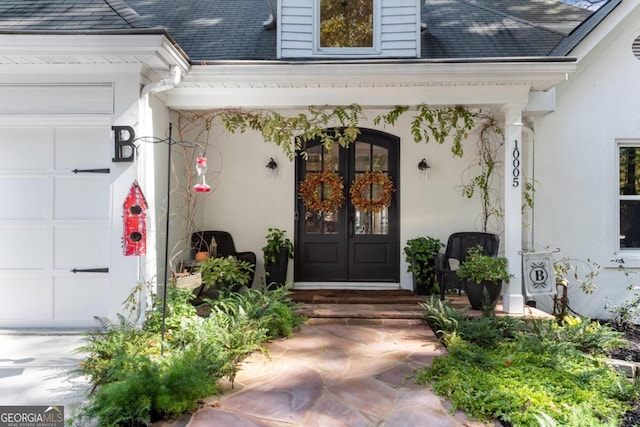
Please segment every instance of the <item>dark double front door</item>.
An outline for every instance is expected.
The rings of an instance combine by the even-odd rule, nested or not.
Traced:
[[[307,160],[299,155],[296,161],[296,189],[308,174],[315,174],[328,170],[336,173],[342,179],[344,200],[340,209],[334,213],[307,211],[303,200],[298,196],[296,207],[296,235],[295,282],[399,282],[399,173],[399,138],[379,131],[362,129],[357,141],[346,148],[335,145],[331,153],[320,143],[310,144],[307,148]],[[394,188],[389,206],[375,213],[356,208],[351,202],[350,189],[355,180],[369,171],[379,171],[391,179]],[[360,192],[364,200],[380,201],[382,187],[374,183]],[[330,188],[325,188],[321,183],[317,189],[322,198],[330,197]]]

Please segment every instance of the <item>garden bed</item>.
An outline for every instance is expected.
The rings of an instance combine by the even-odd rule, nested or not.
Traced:
[[[640,326],[636,325],[628,325],[624,327],[620,326],[616,328],[619,331],[624,333],[624,338],[628,341],[629,346],[625,348],[621,348],[613,350],[609,353],[612,359],[616,359],[640,363]],[[621,427],[631,427],[640,425],[640,402],[638,402],[633,410],[630,411],[626,414]]]
[[[519,425],[563,425],[580,427],[584,425],[621,425],[626,427],[637,424],[636,409],[626,412],[639,396],[634,386],[599,362],[603,356],[615,355],[609,350],[622,344],[623,338],[610,328],[587,320],[569,316],[560,324],[543,320],[527,323],[514,318],[483,317],[476,319],[466,319],[464,314],[438,301],[433,300],[424,305],[429,323],[445,343],[448,350],[447,356],[435,360],[431,366],[420,371],[416,379],[420,383],[429,384],[438,393],[452,401],[454,407],[480,419],[499,419],[504,426]],[[638,348],[635,338],[626,353],[633,355]],[[638,337],[633,331],[629,331],[630,338]]]

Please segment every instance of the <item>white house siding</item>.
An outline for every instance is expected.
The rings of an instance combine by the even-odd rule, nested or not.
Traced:
[[[617,207],[618,181],[616,141],[626,139],[640,141],[640,62],[632,53],[632,42],[640,33],[640,6],[634,11],[578,64],[578,72],[557,88],[557,108],[555,112],[533,123],[535,131],[535,177],[537,184],[535,195],[534,228],[535,249],[560,248],[559,257],[569,257],[584,261],[589,259],[601,265],[600,274],[596,281],[598,287],[594,295],[585,295],[573,286],[570,303],[580,314],[597,318],[609,317],[609,313],[604,307],[607,299],[617,304],[622,302],[631,295],[627,290],[628,281],[617,269],[613,259],[625,258],[625,265],[637,273],[640,266],[640,252],[617,253],[618,232],[617,228],[618,214]],[[597,33],[584,40],[589,45]]]
[[[404,57],[415,58],[419,56],[420,48],[419,42],[420,34],[420,2],[416,0],[379,0],[379,8],[375,10],[381,14],[375,18],[380,19],[379,34],[375,34],[379,39],[379,52],[363,54],[370,57]],[[314,26],[317,21],[314,14],[318,7],[313,3],[319,0],[281,0],[280,15],[278,19],[278,58],[306,58],[316,56],[320,57],[330,55],[336,56],[336,52],[318,53],[314,47]],[[354,56],[352,51],[350,57]]]
[[[114,73],[76,74],[70,66],[65,73],[16,73],[3,76],[1,91],[11,92],[10,103],[5,97],[0,105],[0,198],[0,327],[83,327],[96,325],[94,316],[113,316],[122,310],[122,303],[137,282],[139,258],[122,256],[122,204],[136,173],[131,164],[112,163],[113,145],[111,126],[115,124],[136,125],[138,111],[137,104],[140,76],[138,66],[132,74],[120,70]],[[72,169],[110,168],[110,174],[73,174]],[[109,273],[72,273],[73,268],[82,269],[109,268]]]
[[[255,285],[260,285],[264,275],[261,249],[265,242],[264,237],[271,226],[286,230],[289,237],[293,239],[295,226],[295,205],[297,194],[295,187],[295,164],[286,158],[279,147],[264,143],[259,133],[250,131],[240,134],[230,134],[218,127],[212,133],[208,148],[210,183],[215,189],[212,194],[204,197],[199,204],[198,228],[226,230],[233,235],[236,247],[239,251],[252,250],[258,255],[258,265]],[[449,142],[441,145],[434,142],[415,144],[409,131],[409,119],[404,115],[395,126],[378,129],[401,137],[400,156],[400,249],[404,247],[407,240],[414,237],[427,235],[440,238],[444,243],[451,232],[479,230],[480,203],[476,200],[468,200],[462,197],[458,187],[465,181],[464,171],[471,162],[471,155],[461,159],[452,157]],[[400,277],[402,288],[412,289],[412,280],[401,253]],[[364,112],[365,119],[359,123],[361,127],[376,129],[371,120],[378,114],[387,110],[369,110]],[[425,157],[431,167],[426,173],[418,170],[418,163]],[[264,167],[272,156],[279,167],[274,171]],[[470,139],[465,144],[467,153],[472,154],[474,141]],[[283,115],[295,115],[302,111],[292,110],[279,110]],[[293,281],[293,262],[289,269],[289,281]]]

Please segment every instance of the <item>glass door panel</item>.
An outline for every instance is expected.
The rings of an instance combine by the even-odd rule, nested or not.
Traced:
[[[325,170],[330,170],[337,173],[339,172],[339,150],[327,151],[323,145],[318,145],[307,149],[308,157],[306,163],[306,173],[319,173]],[[338,217],[335,213],[309,212],[305,211],[305,229],[306,233],[315,234],[334,234],[338,232]],[[320,183],[317,190],[322,200],[327,200],[330,196],[331,189]]]
[[[357,142],[355,150],[355,179],[362,177],[365,172],[372,171],[381,171],[388,174],[389,152],[387,148],[364,142]],[[381,235],[388,234],[388,207],[386,207],[376,213],[367,212],[361,209],[355,208],[355,234],[376,234]],[[366,200],[379,200],[381,196],[382,190],[379,185],[370,185],[369,188],[364,189],[361,195]]]

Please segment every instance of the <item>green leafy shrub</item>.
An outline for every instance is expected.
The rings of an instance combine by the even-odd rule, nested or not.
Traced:
[[[412,273],[415,279],[418,289],[424,289],[428,293],[438,294],[439,290],[435,278],[435,261],[439,252],[445,245],[437,238],[427,236],[425,237],[418,237],[408,240],[404,249],[406,260],[408,264],[407,271]]]
[[[265,268],[276,262],[276,258],[282,249],[287,249],[289,259],[293,259],[294,251],[294,247],[292,241],[285,236],[286,231],[276,228],[269,228],[266,236],[265,236],[267,243],[262,249],[263,252]]]
[[[615,331],[610,327],[597,322],[582,318],[573,316],[566,316],[561,320],[561,325],[556,327],[559,341],[570,342],[580,351],[590,354],[603,354],[612,349],[623,347],[628,344],[622,337],[624,333]]]
[[[76,351],[87,354],[87,358],[81,366],[82,373],[91,377],[95,391],[73,421],[80,425],[86,418],[96,418],[100,426],[142,426],[161,419],[176,417],[185,412],[194,410],[199,399],[215,393],[217,380],[226,376],[233,382],[240,361],[249,353],[261,349],[262,343],[280,333],[289,333],[303,320],[294,313],[295,307],[284,290],[273,291],[247,290],[243,292],[221,292],[219,299],[212,302],[212,309],[207,317],[199,317],[190,302],[194,295],[186,290],[168,288],[165,324],[164,354],[160,354],[161,343],[160,336],[163,303],[155,303],[144,324],[140,327],[129,322],[121,316],[116,324],[102,318],[101,329],[86,334],[84,345]]]
[[[458,325],[442,335],[442,342],[447,346],[448,354],[434,360],[432,365],[418,371],[416,381],[423,384],[430,383],[435,391],[451,400],[455,409],[460,409],[479,419],[499,419],[517,426],[559,425],[579,427],[586,426],[617,426],[625,412],[638,396],[638,389],[604,362],[604,351],[621,343],[620,336],[608,327],[577,318],[567,318],[560,323],[548,320],[524,321],[516,319],[488,317],[474,319],[464,319],[448,323]],[[448,308],[445,315],[432,314],[426,319],[453,318]],[[538,424],[542,420],[548,424]],[[431,310],[438,308],[433,304]]]
[[[253,271],[254,267],[249,262],[243,261],[231,256],[226,257],[210,257],[201,262],[199,271],[201,272],[203,284],[212,289],[225,289],[234,290],[248,285],[251,277],[250,273]]]
[[[217,391],[213,379],[220,378],[211,375],[210,369],[206,369],[209,361],[192,349],[183,352],[175,354],[160,363],[158,387],[154,396],[155,401],[156,419],[174,418],[188,411],[193,411],[196,407],[198,400],[204,396],[212,395]]]
[[[167,303],[165,307],[165,328],[168,330],[179,330],[182,326],[182,322],[186,319],[192,318],[197,315],[196,308],[190,303],[194,296],[191,292],[171,286],[167,288]],[[150,333],[160,333],[162,328],[163,306],[162,298],[159,297],[154,300],[152,309],[147,312],[144,326],[144,330]]]
[[[102,327],[87,334],[84,339],[85,344],[77,349],[76,353],[86,354],[86,359],[80,364],[80,372],[84,375],[90,376],[95,388],[103,383],[119,380],[118,375],[126,376],[131,365],[136,363],[127,355],[141,356],[145,354],[152,354],[158,350],[155,345],[147,345],[154,339],[120,314],[117,322],[112,322],[105,318],[96,318]]]
[[[225,300],[207,300],[214,310],[223,311],[231,315],[238,315],[241,309],[252,320],[258,323],[259,327],[266,329],[268,338],[273,338],[279,336],[288,336],[293,332],[294,328],[302,323],[302,318],[295,314],[296,304],[287,297],[290,293],[286,288],[279,288],[271,290],[264,291],[253,289],[247,289],[243,292],[228,295]]]
[[[468,250],[468,254],[464,262],[460,265],[456,271],[457,277],[462,280],[468,280],[479,284],[485,281],[500,283],[504,282],[508,283],[511,277],[507,269],[507,259],[503,257],[493,257],[484,254],[482,247],[478,245]]]
[[[432,328],[439,337],[455,331],[457,330],[459,325],[464,319],[464,312],[454,308],[448,303],[439,299],[439,298],[432,296],[428,301],[419,303],[419,304],[425,311],[424,319]]]

